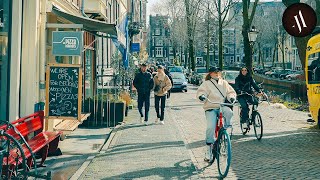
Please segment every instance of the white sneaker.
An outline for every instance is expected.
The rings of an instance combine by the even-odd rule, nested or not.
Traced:
[[[212,145],[211,147],[211,145],[207,145],[206,148],[207,148],[206,151],[204,161],[209,162],[209,163],[213,162]]]
[[[159,122],[160,118],[156,118],[155,123],[157,124]]]
[[[144,121],[144,125],[147,126],[148,126],[148,122],[146,121]]]
[[[160,124],[163,125],[164,125],[164,121],[160,121]]]
[[[144,121],[144,117],[140,117],[140,122],[143,123]]]

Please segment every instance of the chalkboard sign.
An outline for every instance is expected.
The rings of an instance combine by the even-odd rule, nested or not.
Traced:
[[[47,94],[46,99],[46,108],[47,116],[61,117],[65,118],[69,117],[80,120],[81,114],[81,97],[82,91],[81,93],[82,81],[82,71],[80,65],[58,64],[49,64],[47,68],[47,80],[46,85],[47,91],[46,89]]]

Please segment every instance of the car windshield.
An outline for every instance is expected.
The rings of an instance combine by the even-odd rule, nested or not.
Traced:
[[[204,67],[203,69],[196,69],[196,72],[199,73],[207,73],[207,71]]]
[[[173,73],[171,74],[173,79],[185,79],[185,78],[184,74],[180,73]]]
[[[168,67],[168,70],[171,72],[183,72],[183,71],[182,67]]]
[[[239,72],[237,71],[225,71],[224,79],[228,81],[235,80],[236,78],[239,74]]]

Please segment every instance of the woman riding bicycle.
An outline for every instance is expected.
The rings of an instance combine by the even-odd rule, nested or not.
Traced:
[[[218,116],[220,107],[219,104],[212,104],[205,99],[207,98],[211,101],[217,102],[221,102],[221,103],[225,102],[226,98],[232,103],[236,100],[236,93],[234,89],[229,85],[227,81],[223,80],[221,77],[221,69],[216,67],[210,67],[209,72],[205,78],[205,80],[198,89],[196,97],[202,102],[204,103],[203,108],[205,110],[205,114],[207,123],[206,136],[206,142],[207,148],[206,155],[204,160],[211,163],[214,161],[212,153],[213,144],[215,143],[215,137],[214,135]],[[233,111],[228,107],[224,106],[222,109],[223,115],[226,119],[225,126],[231,126],[231,119],[233,115]]]
[[[241,116],[240,123],[246,123],[249,117],[249,108],[248,103],[250,103],[254,105],[258,105],[258,100],[252,96],[248,95],[249,94],[253,95],[253,91],[252,88],[256,90],[259,94],[260,96],[261,92],[260,89],[252,77],[247,67],[243,67],[240,71],[238,76],[235,80],[235,89],[238,95],[237,99],[241,106]]]

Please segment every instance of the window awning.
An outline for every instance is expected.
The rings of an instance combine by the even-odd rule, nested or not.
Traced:
[[[59,10],[58,8],[54,7],[53,6],[52,11],[53,13],[72,22],[76,24],[83,24],[84,30],[88,31],[101,32],[106,33],[111,37],[116,38],[117,36],[116,24],[108,24],[104,22],[96,20],[90,18],[77,16],[69,14],[65,12]]]

